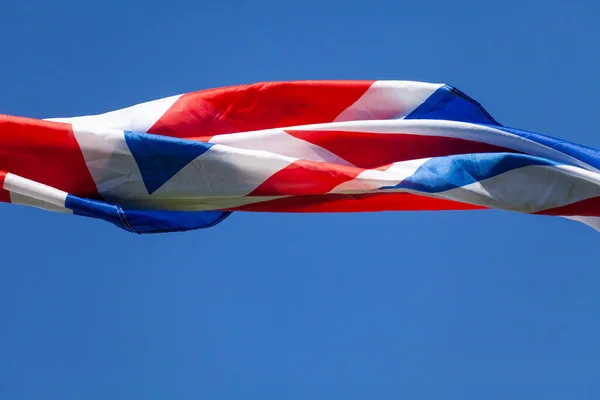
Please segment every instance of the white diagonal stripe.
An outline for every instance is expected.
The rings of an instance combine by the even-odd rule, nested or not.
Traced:
[[[147,132],[168,110],[182,95],[176,95],[138,104],[125,108],[101,114],[75,117],[61,118],[48,118],[49,121],[63,122],[82,125],[102,127],[138,132]]]
[[[297,159],[262,151],[239,149],[221,145],[215,145],[207,151],[188,164],[152,194],[152,197],[182,197],[191,196],[195,197],[222,196],[244,196],[250,193],[271,176],[292,163]]]
[[[297,138],[280,129],[270,129],[266,130],[219,135],[217,135],[211,138],[209,142],[228,146],[241,149],[266,151],[288,157],[318,162],[325,162],[343,165],[352,165],[333,153],[321,147],[306,141]]]
[[[68,194],[65,192],[43,184],[15,175],[11,173],[7,173],[5,177],[3,188],[10,193],[11,203],[32,206],[51,211],[69,213],[72,211],[65,207],[66,198]]]
[[[108,200],[125,198],[141,198],[148,195],[141,173],[133,156],[127,145],[123,130],[87,127],[76,124],[73,128],[73,132],[80,147],[87,166],[96,184],[99,193]]]
[[[356,102],[341,113],[335,120],[336,122],[340,121],[363,120],[378,120],[388,118],[403,118],[407,116],[424,102],[438,89],[444,85],[419,82],[407,81],[381,80],[383,81],[375,81],[371,86]]]

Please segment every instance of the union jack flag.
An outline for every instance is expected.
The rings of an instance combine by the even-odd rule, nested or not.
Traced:
[[[600,230],[600,151],[533,132],[502,126],[471,97],[448,85],[406,81],[295,81],[261,83],[203,90],[165,98],[98,115],[66,118],[35,119],[0,114],[0,201],[101,219],[136,234],[181,231],[215,226],[233,212],[293,212],[302,213],[494,209],[533,214],[553,215],[577,220]]]

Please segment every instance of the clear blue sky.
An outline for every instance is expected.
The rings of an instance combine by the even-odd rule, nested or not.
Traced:
[[[498,212],[386,213],[343,215],[297,215],[237,214],[215,228],[180,234],[136,236],[99,221],[4,204],[0,208],[0,398],[4,400],[259,399],[596,399],[600,397],[600,283],[599,232],[569,220]],[[99,2],[2,0],[0,15],[0,112],[41,118],[96,113],[178,93],[218,86],[269,80],[314,79],[409,79],[452,84],[479,100],[499,122],[600,148],[599,108],[600,79],[600,3],[593,0],[553,1],[305,1],[301,2],[251,1],[105,1]]]

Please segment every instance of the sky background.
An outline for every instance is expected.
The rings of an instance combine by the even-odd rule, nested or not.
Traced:
[[[490,211],[345,214],[336,215],[235,214],[216,227],[187,233],[135,236],[101,221],[0,204],[0,398],[4,400],[261,399],[598,399],[600,395],[600,234],[588,227],[565,219]],[[594,0],[446,1],[248,1],[106,0],[101,2],[0,0],[0,113],[42,118],[98,113],[165,96],[217,86],[273,80],[314,79],[405,79],[452,84],[479,101],[501,123],[600,148],[599,107],[600,80],[600,3]]]

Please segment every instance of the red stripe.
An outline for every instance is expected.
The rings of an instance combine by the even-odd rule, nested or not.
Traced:
[[[423,158],[445,156],[456,154],[500,152],[515,152],[514,150],[479,142],[455,138],[409,134],[392,134],[336,131],[307,131],[285,130],[291,135],[326,149],[359,168],[374,168],[396,162]]]
[[[535,214],[557,216],[600,216],[600,197],[594,197],[563,206],[535,213]]]
[[[32,119],[0,115],[0,170],[4,171],[77,195],[87,197],[98,197],[95,183],[87,167],[81,151],[69,124],[44,121]]]
[[[322,194],[327,193],[340,184],[353,179],[365,169],[343,166],[321,162],[312,162],[303,160],[299,160],[274,174],[266,180],[249,195],[254,196],[300,195]]]
[[[446,210],[464,210],[487,209],[485,207],[457,202],[449,200],[432,198],[408,193],[381,193],[376,194],[350,195],[339,194],[296,196],[242,206],[232,209],[239,211],[270,212],[313,213],[331,213],[344,212],[348,213],[361,212],[394,211]]]
[[[203,140],[209,140],[213,135],[309,124],[332,122],[338,115],[354,103],[367,91],[374,81],[300,81],[290,82],[261,83],[205,90],[183,95],[175,103],[157,122],[148,132],[152,133],[183,138],[193,138],[204,137]]]
[[[6,172],[2,171],[0,171],[0,202],[4,202],[11,203],[10,194],[7,190],[6,191],[3,187],[6,175]]]

